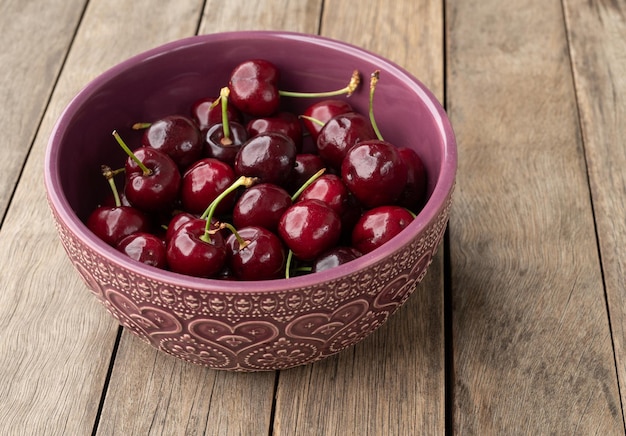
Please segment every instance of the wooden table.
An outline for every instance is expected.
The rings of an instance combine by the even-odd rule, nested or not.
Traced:
[[[81,0],[45,1],[0,0],[0,149],[0,435],[176,434],[255,435],[624,434],[626,391],[626,63],[626,1],[530,0],[523,1],[347,0],[181,0],[171,1]],[[190,35],[240,29],[281,29],[325,35],[370,49],[406,67],[434,91],[449,112],[459,143],[458,181],[446,241],[419,289],[388,323],[361,344],[324,361],[285,371],[247,374],[215,371],[187,364],[155,350],[121,329],[85,288],[62,251],[45,200],[42,173],[44,151],[52,126],[69,100],[92,78],[125,58],[162,43]]]

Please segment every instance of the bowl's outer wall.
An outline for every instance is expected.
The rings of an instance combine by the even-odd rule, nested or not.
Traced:
[[[70,104],[55,126],[46,157],[46,187],[63,246],[90,289],[121,323],[154,346],[183,359],[215,368],[239,370],[264,370],[285,368],[317,360],[358,342],[384,322],[408,297],[424,274],[441,240],[447,221],[456,168],[456,144],[445,114],[429,91],[399,67],[375,55],[346,44],[317,37],[287,33],[259,32],[235,32],[190,38],[160,47],[116,66],[89,84]],[[176,113],[189,114],[190,105],[198,98],[219,95],[219,89],[228,83],[228,75],[237,63],[254,58],[270,59],[282,72],[280,89],[304,91],[320,91],[344,87],[355,68],[364,76],[361,88],[348,100],[357,111],[367,114],[369,73],[380,69],[380,80],[375,96],[375,115],[386,141],[413,148],[421,155],[428,173],[430,199],[423,212],[407,230],[384,248],[354,262],[354,266],[286,281],[255,282],[235,284],[189,278],[138,265],[95,238],[81,223],[109,189],[99,172],[100,165],[121,166],[126,158],[111,135],[114,128],[134,146],[141,134],[130,129],[133,123]],[[287,107],[297,113],[313,102],[307,99],[282,99]]]

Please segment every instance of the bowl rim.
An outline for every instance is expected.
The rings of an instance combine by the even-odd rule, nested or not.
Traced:
[[[290,291],[299,288],[318,287],[322,284],[329,283],[368,268],[382,261],[392,253],[397,252],[411,241],[411,237],[420,233],[436,220],[450,197],[454,188],[457,168],[457,147],[455,135],[445,110],[435,96],[424,84],[405,69],[392,61],[361,47],[339,40],[319,35],[287,31],[257,30],[243,30],[190,36],[163,44],[132,56],[109,68],[90,81],[74,96],[63,110],[55,123],[46,147],[44,166],[44,182],[50,206],[64,225],[85,244],[95,248],[98,254],[120,268],[155,281],[200,292],[241,293],[270,293]],[[142,264],[131,259],[107,244],[90,231],[74,212],[62,190],[59,174],[52,171],[57,165],[59,143],[69,123],[69,115],[75,112],[94,91],[111,78],[141,62],[166,53],[199,44],[216,43],[228,40],[244,40],[261,39],[272,41],[293,40],[359,56],[380,66],[381,71],[390,71],[417,94],[427,106],[439,128],[444,143],[439,177],[428,200],[416,217],[405,229],[381,247],[346,264],[317,273],[279,279],[252,281],[234,281],[194,277]]]

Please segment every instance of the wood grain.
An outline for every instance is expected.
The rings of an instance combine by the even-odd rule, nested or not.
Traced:
[[[593,2],[566,0],[564,4],[580,116],[599,241],[615,351],[618,374],[620,380],[622,404],[626,404],[626,310],[626,219],[626,175],[623,164],[626,160],[626,148],[623,141],[626,136],[626,49],[626,4],[622,2],[597,1]]]
[[[624,431],[596,241],[563,16],[560,1],[538,0],[518,3],[490,1],[447,2],[448,80],[448,108],[460,143],[458,191],[451,219],[451,246],[454,346],[454,431],[459,434],[620,434]]]
[[[406,304],[380,329],[360,344],[326,360],[315,364],[282,372],[279,377],[276,407],[274,433],[278,435],[304,435],[337,434],[337,429],[358,435],[443,434],[445,425],[444,335],[443,328],[443,250],[439,251],[424,280]],[[380,54],[400,64],[427,84],[440,99],[443,94],[443,11],[440,3],[421,1],[398,1],[391,2],[371,1],[360,2],[358,9],[350,2],[326,1],[321,25],[322,35],[350,42]],[[415,23],[429,23],[415,32]]]
[[[0,162],[0,223],[5,213],[16,183],[44,112],[66,53],[72,40],[73,30],[78,24],[86,0],[75,0],[63,2],[24,2],[20,0],[3,0],[0,5],[0,29],[2,29],[2,48],[0,52],[0,100],[2,104],[0,111],[0,130],[2,134],[2,143],[1,147],[3,158]],[[45,15],[47,19],[46,25],[42,26],[39,19]]]
[[[0,278],[0,327],[0,434],[90,434],[95,422],[103,387],[118,329],[115,321],[96,303],[68,261],[60,245],[46,204],[42,174],[44,150],[54,123],[67,103],[87,82],[105,69],[129,56],[152,46],[194,31],[202,1],[177,2],[155,10],[149,2],[91,1],[86,11],[36,137],[20,181],[0,232],[2,274]],[[31,19],[39,15],[30,12]]]

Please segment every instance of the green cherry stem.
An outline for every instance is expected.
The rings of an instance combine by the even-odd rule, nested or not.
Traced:
[[[321,120],[305,115],[299,115],[299,118],[308,120],[309,121],[320,126],[324,126],[324,122],[321,121]]]
[[[146,129],[150,127],[152,123],[146,122],[137,122],[132,125],[132,129],[135,130],[142,130]]]
[[[200,218],[206,220],[206,224],[205,233],[199,238],[206,242],[211,243],[211,222],[216,209],[220,202],[227,196],[238,188],[243,186],[247,188],[255,184],[258,180],[257,178],[244,176],[241,176],[212,201]]]
[[[279,95],[286,97],[303,97],[307,98],[318,97],[330,97],[334,96],[343,95],[351,96],[355,92],[358,87],[360,83],[360,74],[358,70],[354,70],[350,79],[348,85],[343,88],[337,90],[317,93],[301,92],[279,90]]]
[[[221,109],[222,119],[223,137],[221,140],[221,144],[225,146],[232,145],[232,140],[230,136],[230,128],[227,109],[228,107],[228,98],[231,90],[227,87],[223,87],[220,91]]]
[[[118,143],[126,153],[139,167],[142,171],[144,176],[148,176],[152,174],[152,170],[146,167],[135,155],[126,144],[115,129],[112,133]]]
[[[371,74],[370,84],[369,101],[369,116],[371,124],[378,139],[382,141],[383,139],[382,135],[378,127],[374,116],[373,105],[374,92],[379,79],[379,75],[380,73],[378,69]]]
[[[293,256],[293,252],[290,248],[288,251],[286,262],[285,271],[285,278],[288,279],[290,278],[291,263],[292,263]]]
[[[295,202],[302,192],[316,180],[324,174],[326,170],[326,168],[322,168],[308,179],[291,197],[292,202]]]
[[[224,222],[220,224],[219,228],[222,229],[227,229],[232,232],[236,239],[239,244],[239,250],[242,250],[247,247],[250,243],[250,241],[248,240],[243,239],[236,229],[233,225],[229,223]]]
[[[109,167],[103,164],[101,167],[102,174],[107,180],[111,188],[113,195],[114,199],[115,207],[119,207],[122,205],[118,190],[114,178],[114,176],[124,171],[124,169],[113,170]]]

